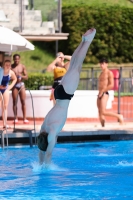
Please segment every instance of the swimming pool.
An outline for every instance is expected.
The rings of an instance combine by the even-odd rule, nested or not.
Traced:
[[[106,141],[102,142],[94,142],[62,144],[57,144],[53,154],[52,163],[49,169],[41,168],[38,164],[38,151],[37,147],[30,148],[28,147],[10,147],[4,150],[0,149],[0,199],[12,199],[23,200],[21,199],[30,200],[67,200],[111,200],[117,199],[121,200],[126,199],[133,199],[133,141],[119,141],[115,142]]]

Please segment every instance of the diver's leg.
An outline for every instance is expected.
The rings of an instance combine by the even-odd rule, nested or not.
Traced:
[[[82,65],[84,60],[89,47],[95,35],[96,31],[95,29],[89,29],[82,37],[82,41],[73,54],[70,62],[70,66],[67,72],[63,78],[62,77],[61,83],[63,86],[65,91],[69,94],[73,94],[77,88],[78,86],[80,76],[80,72],[82,68]]]

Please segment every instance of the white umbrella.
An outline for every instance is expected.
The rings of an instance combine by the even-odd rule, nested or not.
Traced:
[[[10,52],[21,51],[34,50],[34,45],[32,44],[22,36],[21,35],[17,33],[12,30],[2,26],[0,26],[0,51],[5,52]]]

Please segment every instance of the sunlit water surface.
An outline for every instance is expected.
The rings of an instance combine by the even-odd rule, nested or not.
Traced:
[[[52,164],[47,168],[44,166],[39,166],[38,161],[38,147],[29,148],[31,147],[10,147],[7,149],[0,149],[0,200],[10,199],[23,200],[21,199],[28,200],[78,200],[112,200],[116,199],[120,200],[127,199],[133,199],[133,141],[122,141],[112,142],[95,142],[79,143],[61,144],[57,144],[54,150],[52,160]]]

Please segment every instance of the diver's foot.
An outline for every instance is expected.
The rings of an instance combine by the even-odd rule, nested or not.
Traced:
[[[89,29],[85,34],[83,34],[82,38],[82,42],[86,42],[87,41],[91,43],[95,35],[96,31],[94,28]]]
[[[123,125],[124,121],[123,115],[120,114],[119,117],[119,121],[120,125]]]

